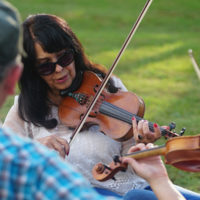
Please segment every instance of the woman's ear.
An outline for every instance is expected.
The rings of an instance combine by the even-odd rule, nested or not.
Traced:
[[[16,85],[21,75],[22,71],[22,69],[23,69],[21,65],[16,65],[13,67],[8,71],[6,76],[4,80],[4,92],[8,95],[13,95],[15,92]]]

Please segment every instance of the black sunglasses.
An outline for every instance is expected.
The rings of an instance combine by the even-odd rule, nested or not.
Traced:
[[[37,66],[37,70],[40,75],[44,76],[52,74],[55,70],[57,64],[61,66],[62,67],[69,66],[67,65],[71,64],[74,59],[74,51],[71,49],[66,51],[63,53],[64,54],[60,56],[56,62],[49,62],[43,63]]]

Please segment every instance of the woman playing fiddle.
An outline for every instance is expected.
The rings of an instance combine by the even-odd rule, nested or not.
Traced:
[[[71,129],[61,122],[58,116],[58,108],[63,97],[60,95],[62,91],[72,92],[78,89],[82,76],[85,71],[92,71],[102,79],[105,75],[105,70],[102,66],[92,63],[87,57],[80,42],[67,23],[62,19],[52,15],[39,14],[28,17],[23,24],[24,49],[25,49],[27,56],[23,58],[24,70],[19,83],[20,91],[19,97],[15,97],[15,101],[6,118],[4,125],[13,129],[24,136],[32,138],[52,149],[58,151],[61,156],[73,164],[91,183],[94,187],[106,189],[122,195],[133,189],[144,189],[148,184],[145,180],[138,176],[130,169],[125,173],[121,172],[116,177],[116,181],[110,180],[106,182],[99,182],[93,179],[91,172],[92,168],[96,163],[101,161],[107,163],[111,161],[114,155],[121,155],[127,151],[135,142],[133,138],[123,142],[118,142],[101,133],[98,126],[92,126],[85,129],[79,133],[70,147],[70,152],[68,142],[72,133]],[[113,76],[109,81],[106,88],[110,92],[115,93],[119,90],[127,91],[125,87],[117,77]],[[161,136],[159,131],[154,133],[150,132],[148,128],[140,122],[138,126],[142,128],[141,133],[143,139],[147,139],[147,142],[152,142]]]

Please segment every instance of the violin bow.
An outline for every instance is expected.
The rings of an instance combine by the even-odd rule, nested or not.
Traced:
[[[71,144],[75,137],[79,132],[83,126],[89,114],[92,110],[95,104],[99,97],[106,85],[120,59],[123,53],[131,40],[131,39],[135,33],[145,15],[153,0],[147,0],[147,1],[144,6],[136,21],[127,37],[122,46],[117,56],[107,74],[103,80],[100,86],[93,99],[90,103],[87,110],[80,121],[78,125],[74,130],[70,138],[69,145]]]
[[[194,68],[199,80],[200,80],[200,70],[198,65],[193,55],[193,52],[191,48],[190,50],[189,48],[188,53],[190,57]]]

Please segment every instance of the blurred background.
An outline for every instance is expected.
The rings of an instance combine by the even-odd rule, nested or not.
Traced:
[[[146,106],[145,113],[145,118],[160,125],[167,125],[171,122],[176,122],[176,128],[175,130],[178,134],[182,128],[186,128],[185,135],[195,135],[200,133],[200,84],[187,51],[192,48],[196,61],[200,64],[200,5],[199,0],[176,0],[170,1],[158,0],[154,0],[137,31],[113,73],[120,78],[128,89],[143,98]],[[23,21],[29,14],[44,13],[55,14],[65,19],[69,24],[82,43],[85,50],[89,57],[92,61],[103,65],[109,69],[117,55],[122,45],[144,5],[147,2],[143,0],[100,0],[102,1],[89,0],[10,0],[11,3],[17,7],[21,14]],[[171,166],[167,166],[168,171],[172,181],[176,184],[200,193],[200,173],[185,172],[177,169]],[[13,102],[13,97],[10,97],[0,112],[2,122]],[[163,144],[166,140],[162,138],[156,144]]]

